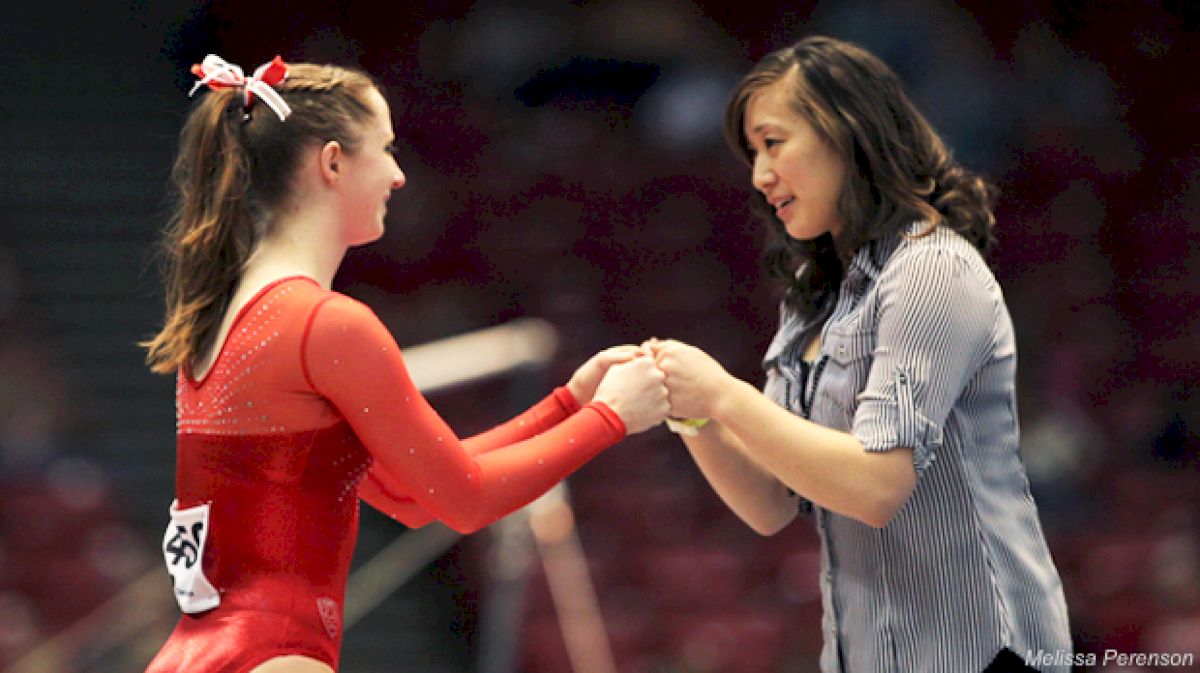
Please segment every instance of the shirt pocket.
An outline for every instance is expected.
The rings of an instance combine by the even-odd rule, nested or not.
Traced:
[[[777,363],[773,362],[766,368],[766,379],[763,388],[763,394],[769,399],[779,406],[791,410],[790,401],[787,396],[787,382],[784,377],[780,372]]]
[[[862,327],[860,323],[856,322],[847,325],[832,325],[826,336],[827,341],[823,349],[826,359],[821,376],[817,383],[816,400],[813,411],[813,420],[837,429],[850,430],[857,405],[857,396],[865,388],[873,359],[875,336],[874,331]]]

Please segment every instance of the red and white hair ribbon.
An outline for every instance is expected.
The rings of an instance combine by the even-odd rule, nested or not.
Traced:
[[[201,86],[206,85],[213,89],[232,87],[242,87],[244,94],[244,107],[248,112],[254,101],[256,95],[275,112],[282,122],[291,114],[291,109],[281,96],[273,87],[286,79],[287,67],[279,55],[269,62],[258,67],[251,77],[247,80],[241,67],[227,62],[216,54],[208,54],[201,64],[192,65],[192,73],[201,79],[196,82],[188,95],[192,97]]]

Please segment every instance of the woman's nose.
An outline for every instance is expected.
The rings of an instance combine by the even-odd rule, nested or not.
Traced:
[[[758,191],[764,191],[774,184],[777,177],[775,173],[766,162],[756,159],[753,166],[752,173],[752,184]]]
[[[402,188],[406,183],[406,177],[404,173],[398,167],[393,178],[392,185],[392,189],[395,190]]]

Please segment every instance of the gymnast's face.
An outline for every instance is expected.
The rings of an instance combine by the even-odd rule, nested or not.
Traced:
[[[378,91],[372,88],[365,94],[365,101],[372,114],[362,123],[360,143],[354,152],[345,152],[340,161],[340,178],[345,186],[342,192],[341,222],[344,237],[349,245],[360,245],[377,240],[383,234],[387,202],[392,192],[405,184],[405,177],[392,154],[394,138],[389,107],[386,101]]]
[[[743,130],[752,156],[752,182],[755,189],[762,193],[791,237],[802,240],[812,240],[827,232],[837,236],[841,227],[837,206],[843,182],[845,165],[837,151],[823,140],[811,123],[794,110],[792,101],[794,84],[786,77],[759,90],[750,97],[745,110]]]

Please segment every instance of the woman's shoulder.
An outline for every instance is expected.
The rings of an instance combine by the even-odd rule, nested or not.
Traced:
[[[981,280],[989,284],[996,282],[994,275],[980,251],[962,235],[945,224],[934,225],[928,222],[915,222],[908,226],[899,239],[896,249],[885,264],[885,269],[891,266],[893,271],[909,271],[915,267],[932,268],[953,266],[969,269]]]
[[[915,222],[892,239],[892,249],[884,256],[876,257],[875,292],[881,295],[890,295],[895,293],[928,292],[940,293],[947,283],[964,284],[975,288],[981,293],[1000,296],[1000,286],[994,274],[978,249],[959,233],[944,225],[932,225],[927,222]]]
[[[981,257],[979,251],[961,234],[945,223],[935,224],[925,221],[917,221],[911,223],[902,231],[898,251],[905,249],[920,251],[938,250],[959,255]]]

